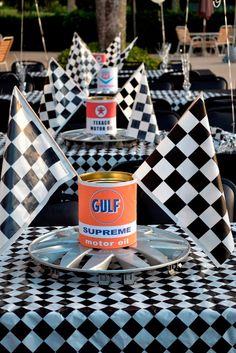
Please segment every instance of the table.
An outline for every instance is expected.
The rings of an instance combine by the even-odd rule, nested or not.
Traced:
[[[194,100],[200,93],[200,91],[190,91],[188,95],[184,90],[151,90],[151,96],[153,99],[158,98],[164,99],[166,100],[171,104],[172,110],[178,111],[180,107],[184,105],[188,102]],[[43,93],[44,92],[35,90],[36,91],[31,92],[27,92],[25,97],[30,104],[36,104],[40,102]],[[213,91],[203,91],[204,98],[212,97],[217,96],[227,95],[230,93],[225,92],[225,93]],[[6,94],[4,95],[0,95],[1,100],[2,99],[9,100],[11,99],[11,95]]]
[[[163,74],[163,70],[158,69],[154,70],[149,69],[145,70],[148,78],[149,79],[158,78]],[[124,70],[120,70],[118,74],[119,77],[125,78],[125,77],[129,78],[135,71],[135,70],[130,69],[126,69]]]
[[[36,103],[40,102],[43,92],[44,91],[35,90],[31,92],[27,92],[25,95],[26,100],[30,103],[32,104],[36,104]],[[11,95],[9,94],[1,94],[0,97],[0,99],[9,100],[10,102],[11,98]]]
[[[129,147],[119,147],[100,146],[88,144],[83,145],[80,143],[65,142],[60,134],[57,141],[68,159],[79,175],[80,174],[102,170],[109,171],[117,164],[123,162],[135,160],[144,160],[153,152],[156,147],[156,144],[146,143],[141,141],[132,143]],[[220,172],[222,177],[225,177],[231,180],[236,184],[236,173],[232,166],[235,162],[236,156],[236,151],[233,150],[231,153],[217,153],[219,147],[216,139],[215,146]],[[78,183],[77,178],[74,178],[63,185],[63,190],[68,194],[73,195],[78,193]]]
[[[210,97],[213,97],[225,95],[229,95],[229,91],[222,92],[216,91],[192,91],[187,92],[184,90],[153,90],[152,89],[151,94],[152,99],[164,99],[171,105],[171,109],[177,112],[182,108],[188,103],[188,104],[194,100],[201,92],[203,92],[203,96],[205,100],[206,99]]]
[[[151,352],[168,353],[178,352],[185,353],[218,353],[234,353],[236,346],[236,252],[224,265],[221,269],[217,269],[196,245],[191,242],[192,250],[187,261],[182,264],[182,268],[171,277],[165,269],[141,273],[133,285],[124,285],[118,276],[113,277],[109,286],[99,285],[96,277],[78,277],[70,273],[62,274],[58,278],[54,278],[52,273],[41,273],[29,256],[27,249],[30,241],[50,230],[46,228],[28,228],[11,248],[0,257],[0,282],[1,294],[0,325],[0,353],[63,353],[109,353]],[[163,228],[183,235],[182,230],[175,226],[162,225]],[[232,228],[236,230],[234,223]]]

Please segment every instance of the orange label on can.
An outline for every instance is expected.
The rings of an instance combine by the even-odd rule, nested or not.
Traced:
[[[136,242],[136,183],[133,179],[132,181],[106,184],[99,184],[88,182],[79,182],[79,217],[80,239],[80,244],[90,247],[107,249],[124,247],[132,244]]]

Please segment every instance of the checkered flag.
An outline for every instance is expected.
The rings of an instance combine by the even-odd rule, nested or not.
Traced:
[[[178,122],[168,134],[160,143],[155,150],[137,170],[134,175],[138,183],[149,196],[175,221],[179,224],[206,253],[216,266],[221,265],[230,255],[233,251],[234,245],[222,184],[216,159],[214,147],[203,98],[200,96],[193,103]]]
[[[28,226],[45,205],[52,195],[60,185],[70,180],[77,174],[53,138],[47,131],[18,89],[15,87],[13,92],[10,111],[10,117],[5,150],[3,158],[2,173],[0,187],[0,214],[1,218],[0,233],[0,248],[5,247],[14,242],[21,233],[24,228]]]
[[[146,74],[145,69],[142,74],[141,80],[140,82],[138,91],[136,95],[132,111],[132,114],[128,126],[127,131],[127,135],[134,137],[140,140],[144,140],[144,141],[153,143],[157,140],[158,127],[156,118],[152,102]]]
[[[100,69],[100,64],[96,60],[87,46],[81,38],[75,32],[73,39],[73,43],[71,47],[68,62],[66,66],[66,71],[71,78],[77,83],[78,83],[79,87],[87,93],[88,87],[93,78],[98,72]]]
[[[116,66],[117,64],[117,62],[120,56],[121,48],[121,39],[120,35],[118,36],[116,36],[114,40],[113,40],[105,51],[107,59],[106,62],[106,66]]]
[[[49,78],[47,75],[46,82],[43,88],[43,92],[40,103],[39,110],[39,116],[41,120],[47,129],[54,135],[58,127],[57,121],[57,117],[55,109],[55,102],[53,97],[55,93],[54,90],[53,85],[49,82]]]
[[[49,65],[48,73],[49,79],[49,83],[44,86],[43,94],[41,100],[39,113],[40,117],[44,124],[54,136],[59,133],[59,132],[72,116],[79,108],[86,98],[85,94],[81,91],[77,85],[67,74],[61,66],[57,63],[55,59],[51,58]]]
[[[116,101],[123,113],[128,120],[130,119],[132,113],[132,109],[137,92],[139,88],[139,86],[144,68],[144,64],[141,64],[139,67],[132,75],[123,86],[116,95],[115,98]]]
[[[138,37],[136,37],[125,49],[123,52],[121,52],[119,59],[118,59],[116,64],[118,67],[118,71],[121,70],[122,66],[123,66],[124,62],[128,57],[128,56],[134,45],[137,40]]]

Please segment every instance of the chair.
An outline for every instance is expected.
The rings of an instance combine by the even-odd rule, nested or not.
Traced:
[[[148,78],[148,83],[150,91],[151,90],[170,90],[174,89],[173,83],[169,81],[165,81],[161,80],[158,78]]]
[[[159,81],[164,82],[170,82],[172,85],[172,89],[176,90],[180,90],[183,89],[184,76],[181,70],[180,72],[166,72],[162,74],[159,78]],[[197,80],[200,79],[200,75],[197,71],[193,70],[190,70],[189,74],[190,80],[191,83],[193,80]]]
[[[43,72],[45,69],[45,67],[43,63],[38,61],[30,60],[22,60],[21,62],[25,68],[26,68],[26,73],[33,72]],[[17,73],[17,64],[20,63],[20,61],[16,61],[12,63],[11,68],[12,72]]]
[[[41,211],[35,218],[30,225],[34,227],[39,226],[69,226],[78,225],[78,202],[74,201],[66,201],[68,202],[64,202],[46,205]]]
[[[229,218],[230,222],[235,222],[236,216],[236,185],[230,179],[222,177],[222,184],[225,196],[227,209],[228,210]]]
[[[69,226],[78,225],[78,197],[73,195],[68,195],[62,192],[62,188],[59,188],[52,196],[48,202],[31,223],[30,226]]]
[[[223,95],[225,96],[220,96],[210,97],[205,99],[205,105],[207,110],[213,108],[215,109],[220,108],[227,106],[231,106],[232,104],[232,100],[230,95]],[[233,103],[236,110],[236,97],[234,94],[233,99]]]
[[[184,78],[184,76],[182,72],[165,72],[159,77],[159,81],[167,82],[171,82],[172,85],[174,90],[178,90],[182,89]]]
[[[7,133],[9,117],[10,104],[10,100],[6,99],[4,99],[0,98],[0,131],[4,133]]]
[[[170,131],[178,121],[180,118],[180,117],[176,112],[169,110],[156,110],[155,113],[158,126],[159,130]]]
[[[190,80],[191,84],[191,90],[227,90],[228,88],[228,84],[227,80],[223,77],[219,76],[216,76],[216,77],[208,80],[204,79],[194,80]]]
[[[180,54],[180,51],[182,47],[187,46],[188,48],[188,52],[189,54],[193,54],[195,49],[201,49],[202,52],[203,48],[203,41],[201,37],[199,36],[191,36],[187,27],[185,26],[176,26],[175,28],[178,40],[178,44],[177,46],[176,53]]]
[[[24,86],[25,92],[32,92],[35,88],[34,82],[30,75],[28,74],[26,74],[25,79],[25,84],[24,82],[25,88]]]
[[[231,25],[227,25],[229,26],[222,25],[219,30],[218,35],[215,37],[211,37],[207,38],[205,43],[206,49],[214,50],[216,54],[221,55],[225,54],[227,46],[227,41],[230,43],[232,43],[233,33],[233,26]]]
[[[8,37],[3,37],[1,41],[0,42],[0,65],[5,65],[5,69],[8,70],[7,60],[6,62],[6,60],[9,52],[12,46],[14,39],[14,37],[12,36],[6,36]]]
[[[209,108],[207,111],[208,118],[210,126],[214,127],[218,127],[226,131],[232,132],[233,130],[233,123],[232,106],[230,105],[231,106],[226,106],[214,108]]]
[[[182,71],[182,61],[180,60],[171,60],[170,62],[169,60],[168,66],[168,70],[172,70],[177,72]],[[190,68],[191,70],[191,67]]]
[[[0,75],[0,94],[10,94],[11,96],[14,87],[16,86],[18,87],[20,86],[20,82],[19,79],[16,74],[15,74],[11,72],[7,72]]]
[[[154,109],[155,112],[161,110],[171,111],[171,105],[168,101],[163,98],[152,98],[152,101]]]

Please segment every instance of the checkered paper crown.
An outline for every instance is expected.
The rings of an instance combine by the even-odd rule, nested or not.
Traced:
[[[155,114],[151,98],[146,72],[147,71],[143,70],[141,78],[138,89],[133,106],[132,111],[131,117],[127,129],[127,135],[137,138],[137,139],[147,141],[145,142],[155,143],[157,139],[158,130],[159,131]]]
[[[17,239],[23,229],[29,225],[45,205],[51,196],[59,186],[68,181],[77,175],[75,171],[53,138],[49,133],[21,94],[19,90],[15,87],[13,92],[11,104],[9,122],[5,150],[3,157],[2,172],[0,184],[0,252]]]
[[[48,82],[44,86],[43,93],[40,104],[39,113],[40,118],[46,127],[54,135],[58,134],[59,132],[72,116],[80,107],[86,98],[86,95],[80,89],[76,83],[70,78],[62,67],[57,63],[55,59],[51,58],[49,63],[48,76]]]
[[[94,76],[97,74],[101,67],[92,54],[90,50],[84,42],[77,33],[74,33],[73,39],[73,43],[71,47],[66,69],[67,74],[77,83],[78,83],[79,87],[87,93],[88,87]]]
[[[136,95],[138,91],[142,76],[142,72],[143,73],[145,69],[143,64],[142,63],[139,67],[131,76],[115,96],[114,98],[125,116],[128,120],[130,119],[132,112],[132,110]]]
[[[103,67],[112,66],[117,66],[119,72],[119,70],[121,70],[124,64],[124,61],[128,58],[129,54],[133,48],[136,41],[137,41],[138,37],[136,37],[123,51],[119,53],[114,51],[112,54],[110,51],[110,57],[109,55],[107,61],[104,65],[103,63]],[[113,45],[114,47],[114,44]]]
[[[114,39],[110,44],[105,51],[106,55],[106,66],[116,66],[118,60],[120,56],[121,50],[121,39],[120,34],[118,37],[117,35]]]
[[[139,185],[172,219],[180,225],[203,250],[216,266],[220,266],[230,255],[233,251],[234,245],[222,184],[216,159],[215,152],[208,119],[204,103],[202,96],[199,96],[194,102],[164,139],[160,143],[155,150],[137,170],[134,175]]]
[[[122,51],[116,63],[116,65],[118,68],[118,70],[121,70],[124,64],[124,62],[128,57],[130,53],[130,52],[134,46],[134,45],[136,42],[138,38],[137,36],[124,50],[125,51]]]

